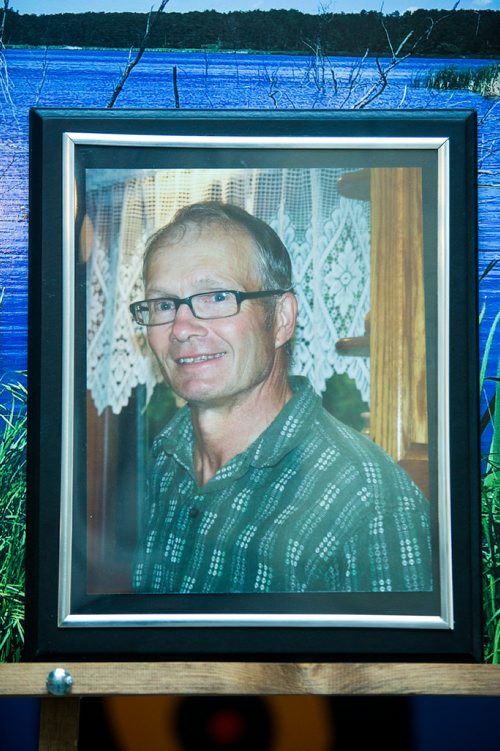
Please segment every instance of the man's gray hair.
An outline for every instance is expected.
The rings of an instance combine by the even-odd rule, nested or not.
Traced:
[[[180,241],[190,226],[205,228],[213,224],[245,231],[254,242],[258,267],[264,289],[290,289],[292,285],[292,265],[288,251],[275,231],[266,223],[236,205],[214,201],[208,201],[193,204],[180,209],[174,216],[171,222],[161,228],[149,238],[145,250],[143,266],[144,279],[146,278],[149,264],[152,256],[163,245]]]

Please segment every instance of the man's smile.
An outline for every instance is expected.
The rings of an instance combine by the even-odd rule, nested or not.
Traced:
[[[223,352],[219,352],[212,354],[202,354],[190,356],[175,358],[175,362],[179,365],[187,365],[200,363],[222,358],[227,353]]]

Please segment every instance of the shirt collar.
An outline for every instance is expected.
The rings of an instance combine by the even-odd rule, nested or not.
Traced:
[[[315,412],[321,407],[320,398],[317,396],[307,378],[299,376],[290,377],[290,383],[293,393],[292,397],[278,414],[270,425],[247,450],[249,461],[255,467],[274,466],[288,453],[301,443],[311,427]]]
[[[293,395],[266,430],[243,452],[235,457],[219,471],[227,477],[229,469],[232,477],[236,474],[240,474],[250,465],[256,467],[274,466],[288,453],[301,443],[304,437],[310,431],[315,412],[321,408],[321,402],[307,378],[300,376],[293,376],[289,379]],[[162,451],[171,455],[194,476],[192,455],[193,443],[193,433],[190,410],[183,406],[155,440],[153,447],[153,453],[155,457]]]

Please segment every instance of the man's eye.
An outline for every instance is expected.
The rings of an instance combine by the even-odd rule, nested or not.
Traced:
[[[152,301],[152,305],[153,311],[158,313],[163,312],[170,312],[174,307],[174,303],[170,300],[165,299],[161,299],[157,301]]]
[[[206,301],[210,303],[223,303],[228,301],[231,297],[231,293],[226,291],[217,291],[206,296]]]

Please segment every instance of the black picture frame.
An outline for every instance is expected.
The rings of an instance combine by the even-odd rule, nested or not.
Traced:
[[[39,109],[30,111],[29,386],[27,596],[27,653],[33,660],[57,657],[80,659],[366,660],[475,661],[481,657],[480,534],[478,411],[476,115],[472,110],[398,111],[256,111]],[[87,395],[88,348],[86,326],[90,290],[86,277],[89,187],[92,175],[110,170],[141,170],[322,169],[327,167],[359,171],[417,170],[422,191],[421,202],[427,415],[429,484],[428,496],[431,505],[434,585],[432,592],[305,592],[144,595],[122,590],[104,573],[107,557],[96,558],[92,575],[92,515],[88,478],[94,473]],[[120,431],[130,431],[130,423],[123,422]]]

